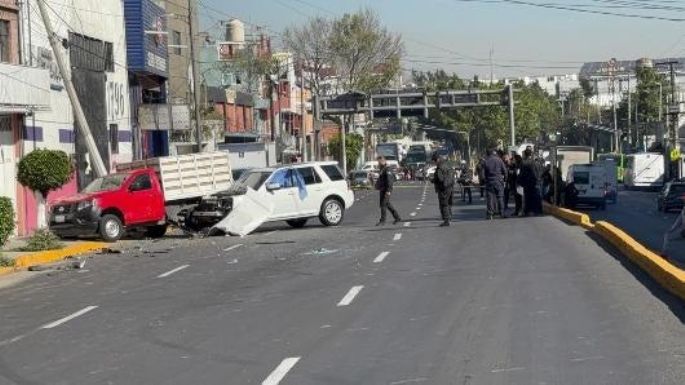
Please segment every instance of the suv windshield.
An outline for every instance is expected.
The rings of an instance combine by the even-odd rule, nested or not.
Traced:
[[[83,191],[85,193],[93,193],[103,191],[114,190],[119,188],[130,174],[112,174],[101,178],[99,178],[90,183]]]
[[[269,177],[273,173],[269,171],[255,171],[253,172],[245,172],[238,180],[236,184],[236,188],[240,188],[244,189],[248,187],[254,190],[258,190],[262,185]]]

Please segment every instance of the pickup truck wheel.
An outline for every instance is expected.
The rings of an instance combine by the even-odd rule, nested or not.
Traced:
[[[169,225],[165,224],[163,225],[158,225],[147,227],[145,235],[150,238],[161,238],[166,234],[168,226]]]
[[[307,218],[302,218],[304,219],[298,219],[285,221],[290,226],[294,228],[303,228],[306,224],[308,220]]]
[[[101,238],[107,242],[114,242],[118,240],[123,236],[125,231],[122,223],[120,219],[115,215],[111,214],[107,214],[102,216],[99,222],[99,231]]]
[[[344,208],[342,203],[336,199],[329,198],[322,205],[321,211],[319,217],[322,224],[326,226],[338,226],[342,221],[344,217]]]

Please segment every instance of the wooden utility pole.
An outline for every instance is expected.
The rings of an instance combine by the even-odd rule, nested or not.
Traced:
[[[37,0],[37,4],[47,33],[49,42],[54,53],[58,68],[61,75],[78,124],[80,133],[84,137],[91,160],[93,169],[97,177],[106,176],[108,172],[102,159],[92,134],[72,81],[71,74],[67,69],[61,49],[61,40],[56,36],[51,24],[50,18],[44,3],[45,0]]]

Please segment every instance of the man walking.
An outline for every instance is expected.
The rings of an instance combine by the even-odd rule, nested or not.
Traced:
[[[451,168],[446,163],[444,159],[437,154],[434,154],[432,159],[436,164],[436,170],[434,180],[434,184],[438,197],[440,210],[443,222],[440,226],[443,227],[449,227],[452,216],[452,203],[454,183],[454,174]]]
[[[540,184],[541,170],[538,162],[534,159],[532,149],[527,148],[524,152],[524,158],[521,167],[519,182],[524,190],[524,216],[528,216],[531,212],[535,215],[542,215],[542,200],[540,188]]]
[[[379,192],[380,196],[380,203],[381,217],[376,226],[381,226],[385,225],[387,213],[388,209],[394,217],[394,225],[402,221],[400,216],[393,206],[390,200],[393,191],[394,177],[389,171],[386,160],[383,156],[379,156],[377,159],[380,170],[379,172],[379,176],[376,182],[376,188]]]
[[[485,160],[483,168],[485,180],[487,207],[487,219],[491,220],[495,215],[499,215],[503,218],[505,218],[504,207],[504,192],[506,175],[507,171],[504,163],[496,150],[492,150],[489,157]]]

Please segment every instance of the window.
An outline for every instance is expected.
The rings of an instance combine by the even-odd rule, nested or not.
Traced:
[[[149,175],[145,174],[137,177],[133,183],[132,182],[131,189],[133,191],[142,191],[152,189],[152,183]]]
[[[9,40],[10,25],[9,21],[5,20],[0,20],[0,62],[10,62],[10,38]]]
[[[313,167],[307,167],[305,168],[299,168],[296,170],[300,173],[303,178],[306,185],[311,185],[321,183],[322,181],[320,177]]]
[[[118,128],[118,124],[110,124],[109,127],[110,143],[111,153],[114,154],[118,154],[119,152]]]
[[[172,52],[177,55],[181,55],[181,33],[178,31],[172,31],[172,45],[174,46]]]
[[[330,179],[332,181],[338,181],[343,180],[345,179],[342,173],[338,167],[339,166],[333,165],[323,165],[321,167],[326,174]]]
[[[575,184],[586,185],[590,183],[590,173],[588,172],[574,172],[573,177],[573,181]]]
[[[105,52],[105,71],[108,72],[114,72],[113,48],[113,44],[109,42],[105,42],[104,44]]]
[[[272,177],[270,179],[270,183],[279,183],[282,188],[293,188],[296,184],[293,178],[293,169],[280,169],[273,173]]]

